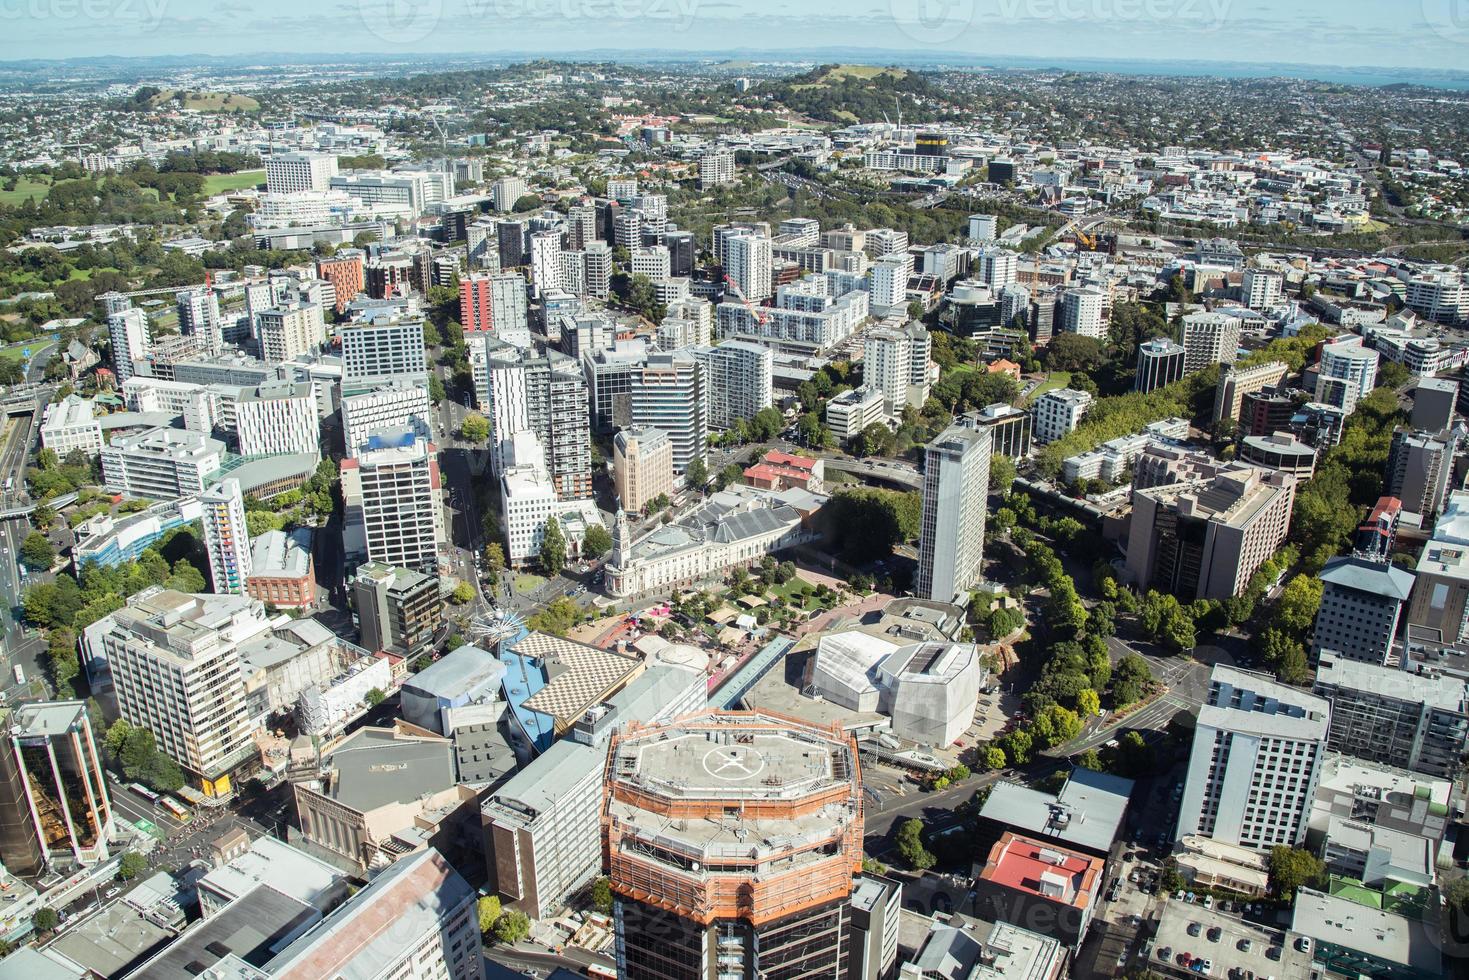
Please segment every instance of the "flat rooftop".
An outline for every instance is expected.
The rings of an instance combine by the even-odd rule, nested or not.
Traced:
[[[66,734],[79,724],[86,712],[86,704],[80,701],[59,701],[55,702],[32,702],[18,705],[13,713],[13,726],[21,728],[20,738],[40,737],[54,737]]]
[[[1101,884],[1104,866],[1102,859],[1006,832],[993,847],[981,875],[983,879],[1008,888],[1081,909],[1088,908]]]
[[[1320,943],[1327,943],[1367,955],[1377,960],[1421,971],[1427,975],[1441,975],[1443,966],[1436,919],[1431,934],[1423,922],[1360,905],[1354,902],[1303,887],[1297,894],[1292,925],[1293,930]]]
[[[1160,971],[1165,961],[1171,968],[1168,973],[1184,970],[1177,957],[1183,954],[1213,961],[1212,976],[1225,976],[1230,967],[1246,971],[1239,976],[1277,977],[1299,980],[1311,976],[1311,953],[1298,950],[1283,930],[1269,929],[1193,904],[1170,900],[1164,904],[1150,958]]]
[[[121,976],[175,936],[173,931],[148,921],[134,908],[121,902],[116,902],[102,912],[78,926],[70,928],[47,947],[91,971],[93,975],[111,980]]]

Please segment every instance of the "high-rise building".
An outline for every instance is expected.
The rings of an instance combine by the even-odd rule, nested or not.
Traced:
[[[218,298],[212,290],[206,287],[197,287],[180,291],[175,295],[179,335],[199,338],[201,350],[215,354],[223,351],[223,336]]]
[[[995,215],[983,214],[975,214],[968,217],[968,238],[973,241],[981,243],[988,243],[994,241],[998,234],[998,219]]]
[[[262,310],[255,316],[262,360],[269,364],[277,364],[296,360],[316,350],[327,339],[322,307],[313,303],[303,303],[288,306],[284,305]]]
[[[749,302],[757,304],[772,297],[772,245],[769,237],[742,231],[724,237],[724,273],[734,281]]]
[[[1353,555],[1331,559],[1319,574],[1323,589],[1312,636],[1312,658],[1330,653],[1341,659],[1377,664],[1387,664],[1397,631],[1402,610],[1410,595],[1414,581],[1413,573],[1392,564]]]
[[[110,348],[117,379],[120,384],[132,378],[136,373],[134,363],[147,357],[151,348],[151,337],[147,314],[140,309],[129,307],[108,315]]]
[[[1190,601],[1196,598],[1224,600],[1243,593],[1255,571],[1283,545],[1289,528],[1297,480],[1288,473],[1238,466],[1206,478],[1192,479],[1133,491],[1133,512],[1128,541],[1124,578],[1143,590],[1154,589]]]
[[[736,179],[736,165],[733,151],[721,148],[707,150],[699,161],[699,189],[706,190],[722,185],[734,183]]]
[[[612,267],[612,248],[606,241],[595,241],[588,244],[585,250],[585,274],[587,295],[591,297],[605,300],[609,296]]]
[[[390,322],[365,322],[348,325],[342,332],[342,358],[343,362],[342,391],[344,395],[369,390],[396,379],[426,379],[427,363],[422,322],[416,319]]]
[[[1458,440],[1454,432],[1445,432],[1436,435],[1400,427],[1394,431],[1387,461],[1384,492],[1401,500],[1406,513],[1420,515],[1424,524],[1438,514],[1444,506],[1452,482],[1453,460]]]
[[[127,723],[152,730],[158,747],[189,773],[206,795],[228,795],[233,775],[256,757],[239,647],[270,628],[270,619],[260,601],[236,595],[189,595],[156,587],[131,596],[126,607],[111,614],[111,624],[101,637],[121,716]]]
[[[928,398],[931,373],[930,355],[932,342],[926,328],[921,322],[915,321],[901,327],[880,327],[869,330],[864,339],[863,384],[880,387],[884,394],[885,410],[889,416],[896,418],[906,406],[921,407]]]
[[[523,220],[505,220],[500,222],[497,229],[498,239],[499,265],[502,270],[509,270],[524,266],[528,263],[528,249],[527,245],[528,223]]]
[[[443,513],[439,501],[441,487],[436,446],[410,430],[389,430],[370,435],[365,449],[356,457],[344,460],[341,465],[341,482],[345,508],[344,540],[349,555],[364,555],[368,560],[432,575],[437,574],[439,553],[445,539]]]
[[[1236,317],[1222,312],[1201,312],[1187,315],[1183,317],[1182,339],[1185,355],[1184,369],[1186,374],[1205,369],[1214,364],[1233,364],[1238,355],[1242,321]]]
[[[717,980],[726,976],[845,978],[852,884],[861,862],[861,784],[855,741],[838,731],[769,715],[709,712],[657,726],[630,726],[610,744],[603,818],[604,850],[614,902],[618,975],[629,980]]]
[[[15,821],[15,833],[0,833],[0,857],[11,874],[31,875],[41,870],[26,859],[35,856],[55,870],[94,865],[109,858],[108,842],[114,831],[114,814],[101,758],[85,701],[45,701],[19,704],[13,711],[0,707],[0,720],[9,734],[0,773],[13,769],[23,792],[21,800],[4,800],[4,776],[0,774],[0,828]],[[34,840],[38,851],[23,846],[15,854],[6,843]]]
[[[672,445],[665,433],[657,429],[620,429],[613,441],[613,473],[619,509],[639,513],[648,503],[661,495],[671,498],[675,490]]]
[[[1146,394],[1179,380],[1184,376],[1184,365],[1185,353],[1183,347],[1164,337],[1143,342],[1139,346],[1134,391]]]
[[[492,205],[496,211],[505,212],[512,211],[516,203],[529,192],[528,186],[524,180],[515,176],[507,176],[498,179],[491,184],[490,193]]]
[[[632,249],[630,259],[631,273],[636,276],[640,275],[654,281],[668,278],[671,274],[671,265],[669,251],[662,245],[652,245]]]
[[[276,153],[266,159],[266,179],[267,193],[274,195],[308,192],[323,192],[329,190],[331,178],[339,175],[339,164],[336,155],[325,153]]]
[[[629,251],[640,246],[642,238],[643,215],[635,209],[619,209],[612,220],[613,225],[612,244],[618,248],[625,249]]]
[[[1290,370],[1286,362],[1272,361],[1246,367],[1230,366],[1221,373],[1217,386],[1212,421],[1231,421],[1240,419],[1245,398],[1253,393],[1275,388]]]
[[[748,420],[761,410],[772,406],[773,351],[768,347],[740,340],[728,340],[716,346],[690,347],[689,351],[702,366],[707,404],[707,423],[710,428],[724,430],[732,428],[737,420]]]
[[[897,308],[906,306],[908,284],[912,274],[912,257],[907,252],[885,256],[873,263],[868,272],[868,290],[871,295],[871,307],[873,312],[880,315]]]
[[[689,351],[650,354],[643,366],[632,374],[630,393],[630,424],[637,428],[651,427],[664,432],[672,443],[674,472],[682,475],[695,458],[703,460],[706,456],[708,429],[708,401],[706,381],[702,365]]]
[[[211,475],[220,470],[226,456],[226,447],[223,442],[198,432],[168,427],[158,427],[131,435],[115,437],[102,448],[100,455],[104,487],[111,492],[161,500],[195,496],[204,490]]]
[[[624,205],[630,205],[638,195],[638,182],[636,177],[613,177],[608,179],[606,189],[607,197]]]
[[[316,261],[317,278],[333,283],[335,294],[335,311],[342,314],[357,295],[364,292],[366,287],[364,258],[362,252],[355,250],[343,250],[331,256],[318,257]]]
[[[200,494],[204,541],[209,562],[212,591],[217,594],[238,594],[244,592],[252,569],[252,555],[243,496],[238,480],[227,479]]]
[[[997,293],[1002,289],[1015,283],[1017,279],[1018,255],[1007,248],[985,248],[979,255],[979,278]]]
[[[411,660],[430,652],[444,626],[444,604],[435,575],[376,562],[369,562],[359,567],[352,583],[353,600],[361,633],[360,646],[371,652],[393,652]]]
[[[1347,414],[1352,414],[1360,400],[1370,394],[1375,385],[1380,356],[1377,351],[1363,347],[1359,339],[1355,342],[1328,344],[1323,347],[1319,365],[1315,401],[1340,408]]]
[[[1061,307],[1063,331],[1102,340],[1106,334],[1106,326],[1103,321],[1104,293],[1099,289],[1092,286],[1066,290],[1063,294]]]
[[[243,456],[298,454],[320,455],[320,430],[316,398],[311,384],[307,382],[276,381],[241,391],[234,407],[239,453]]]
[[[972,419],[959,419],[926,446],[919,556],[915,592],[920,598],[943,602],[958,601],[982,581],[984,531],[986,520],[993,433],[978,427]]]
[[[1072,389],[1057,389],[1045,393],[1034,401],[1031,408],[1034,438],[1038,444],[1044,444],[1058,440],[1075,429],[1093,400],[1090,393]]]
[[[1326,700],[1260,675],[1217,664],[1212,671],[1209,689],[1197,719],[1175,838],[1197,835],[1266,852],[1275,846],[1295,847],[1304,842],[1328,732],[1330,707]]]
[[[1469,688],[1462,677],[1414,672],[1396,667],[1340,658],[1326,651],[1321,654],[1312,693],[1329,700],[1331,706],[1327,748],[1393,767],[1453,780],[1469,736]]]
[[[398,379],[388,384],[359,394],[344,396],[341,401],[342,424],[346,453],[349,457],[358,455],[375,432],[408,430],[426,440],[432,435],[432,411],[427,386],[422,382],[409,379]]]
[[[594,204],[577,204],[568,209],[566,218],[567,230],[567,247],[575,251],[583,251],[593,242],[599,240],[597,229],[597,212]]]
[[[529,243],[530,249],[529,255],[532,279],[538,296],[563,290],[561,253],[562,249],[561,231],[551,230],[531,232]]]
[[[1244,306],[1250,309],[1260,311],[1267,310],[1279,304],[1282,296],[1283,276],[1278,272],[1256,269],[1247,269],[1242,273],[1241,300]]]
[[[1440,432],[1452,426],[1460,391],[1459,383],[1453,379],[1443,378],[1421,378],[1415,388],[1410,426],[1417,431]]]
[[[908,232],[889,228],[870,229],[865,237],[863,250],[875,259],[890,255],[906,253],[910,245]],[[925,267],[925,272],[932,271]]]

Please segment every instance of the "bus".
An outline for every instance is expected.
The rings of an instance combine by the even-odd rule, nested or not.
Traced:
[[[25,685],[25,673],[22,665],[16,664],[13,668],[13,674],[16,685]]]
[[[167,797],[160,797],[156,803],[177,820],[183,822],[189,820],[192,812],[171,798]]]
[[[586,966],[586,972],[587,976],[596,980],[617,980],[617,973],[615,969],[604,966],[598,963],[593,963]]]
[[[128,789],[152,803],[157,804],[161,796],[139,783],[132,783],[128,785]]]

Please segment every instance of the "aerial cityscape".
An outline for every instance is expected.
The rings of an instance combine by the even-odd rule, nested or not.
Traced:
[[[1247,0],[919,0],[852,6],[741,0],[259,0],[24,0],[0,14],[0,719],[0,980],[1156,980],[1417,980],[1469,976],[1469,21],[1455,1],[1303,0],[1284,10]]]

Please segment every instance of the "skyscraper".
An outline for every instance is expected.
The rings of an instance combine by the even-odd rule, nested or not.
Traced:
[[[681,476],[694,460],[705,458],[708,429],[708,402],[703,367],[689,351],[650,354],[643,368],[632,373],[630,397],[631,426],[654,428],[664,432],[672,443],[674,471]]]
[[[25,791],[19,819],[32,823],[45,863],[60,867],[95,864],[109,858],[108,839],[113,833],[113,813],[100,755],[84,701],[59,701],[20,704],[9,717],[0,716],[10,740],[4,752],[12,757]],[[11,855],[0,850],[11,873],[28,873],[10,863]]]
[[[1330,344],[1323,346],[1316,389],[1316,401],[1342,409],[1347,414],[1351,414],[1360,400],[1370,394],[1375,384],[1380,356],[1377,351],[1365,348],[1359,338],[1353,342]]]
[[[974,420],[959,419],[926,446],[919,562],[915,591],[919,597],[944,602],[954,602],[981,582],[992,437],[990,430],[975,428]]]
[[[1165,338],[1158,338],[1142,342],[1138,348],[1138,358],[1133,391],[1146,394],[1179,380],[1183,377],[1185,352],[1183,347]]]
[[[342,330],[343,394],[358,393],[399,378],[426,379],[427,365],[422,322],[416,319],[391,322],[352,324]]]
[[[252,569],[250,543],[242,492],[238,480],[228,479],[204,491],[200,496],[204,537],[210,568],[212,591],[218,594],[237,594],[243,592]]]
[[[613,894],[618,975],[626,980],[717,980],[728,977],[795,977],[837,980],[846,977],[853,880],[862,860],[861,781],[855,742],[842,732],[769,715],[710,712],[659,725],[631,725],[611,742],[603,813],[604,851]]]
[[[538,296],[562,290],[561,233],[557,231],[536,231],[530,235],[530,261],[532,278]]]
[[[146,358],[151,348],[151,338],[147,315],[143,310],[129,307],[110,314],[108,320],[111,353],[118,383],[123,383],[135,375],[134,362]]]
[[[198,287],[180,291],[176,296],[176,308],[180,335],[199,338],[202,349],[210,353],[220,353],[223,348],[223,339],[218,298],[211,289]]]
[[[1182,343],[1185,350],[1184,373],[1192,373],[1216,364],[1233,364],[1237,358],[1242,324],[1238,318],[1221,312],[1201,312],[1183,316]]]
[[[715,346],[696,346],[688,349],[703,367],[707,404],[707,420],[709,427],[722,430],[730,428],[739,420],[747,420],[763,409],[772,406],[773,353],[770,347],[745,341],[729,340]]]
[[[724,270],[727,276],[734,281],[749,302],[757,304],[772,297],[772,244],[769,237],[746,231],[740,231],[724,236]]]
[[[345,512],[344,540],[349,554],[364,555],[369,560],[433,575],[437,572],[439,550],[444,541],[443,513],[438,499],[441,486],[435,446],[413,432],[384,430],[369,437],[366,449],[356,458],[344,460],[340,468]]]

